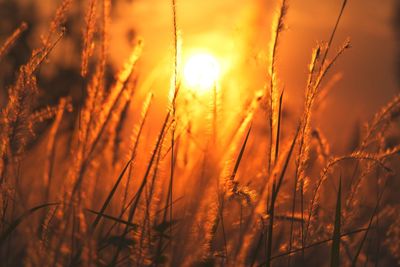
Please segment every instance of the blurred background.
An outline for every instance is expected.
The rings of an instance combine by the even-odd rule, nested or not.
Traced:
[[[325,87],[330,87],[329,94],[314,117],[316,125],[325,131],[327,137],[338,153],[349,146],[343,139],[348,139],[385,103],[398,92],[400,67],[398,50],[400,38],[400,2],[395,0],[349,1],[337,33],[331,55],[349,37],[353,47],[341,57],[331,74]],[[228,0],[213,1],[177,0],[178,26],[182,40],[182,62],[196,50],[214,55],[220,61],[222,91],[245,100],[257,90],[262,90],[268,78],[266,67],[272,17],[278,8],[276,1],[247,0],[234,5]],[[168,1],[154,0],[113,0],[112,4],[110,40],[110,59],[108,67],[110,80],[128,56],[135,41],[140,37],[144,42],[144,49],[140,64],[138,101],[142,100],[144,95],[151,87],[155,92],[155,98],[163,104],[170,88],[164,87],[171,73],[173,46],[172,11]],[[279,45],[277,69],[279,74],[279,86],[286,89],[284,100],[289,113],[295,114],[301,109],[307,76],[307,70],[313,48],[320,41],[326,41],[329,37],[342,3],[337,0],[291,0],[289,4],[286,26]],[[0,0],[0,42],[4,41],[24,20],[30,27],[0,66],[0,105],[4,105],[8,86],[14,81],[17,67],[28,59],[33,48],[37,47],[39,42],[61,1],[45,0],[20,0],[16,1]],[[76,106],[81,103],[80,53],[82,46],[82,32],[87,1],[73,1],[73,7],[66,25],[66,35],[50,56],[47,63],[40,69],[39,84],[43,90],[42,101],[47,104],[55,104],[60,96],[71,95]]]

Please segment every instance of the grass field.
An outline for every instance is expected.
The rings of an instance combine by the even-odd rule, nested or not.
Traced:
[[[280,48],[290,10],[289,1],[274,1],[276,11],[268,26],[272,32],[261,54],[265,72],[260,74],[263,86],[240,93],[238,81],[245,77],[246,65],[233,74],[236,78],[232,83],[225,76],[227,62],[222,62],[218,56],[206,51],[189,52],[182,49],[185,38],[181,31],[176,0],[170,1],[170,39],[158,42],[170,42],[172,60],[163,67],[168,73],[166,80],[157,69],[144,78],[140,72],[141,57],[147,41],[133,35],[130,55],[116,72],[110,65],[112,0],[87,0],[78,25],[81,29],[79,54],[64,53],[64,57],[80,57],[73,77],[65,75],[48,89],[42,90],[41,71],[51,61],[54,50],[64,42],[73,0],[62,0],[45,32],[40,37],[40,43],[23,64],[15,68],[15,79],[4,87],[6,99],[1,101],[0,126],[0,266],[400,266],[399,165],[400,140],[399,131],[400,95],[396,95],[356,132],[339,146],[348,146],[346,154],[335,154],[323,130],[314,123],[314,116],[329,97],[329,92],[335,85],[335,64],[351,52],[351,40],[339,40],[343,44],[336,48],[337,32],[349,1],[342,1],[327,41],[318,43],[309,56],[308,74],[302,101],[302,110],[298,112],[286,102],[290,90],[286,90],[277,67],[280,59]],[[17,54],[22,37],[31,25],[24,22],[0,42],[0,64]],[[56,92],[69,85],[72,79],[79,79],[79,91]],[[246,54],[238,48],[235,54]]]

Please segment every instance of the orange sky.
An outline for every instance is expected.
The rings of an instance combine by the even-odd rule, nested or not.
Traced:
[[[395,0],[350,0],[346,9],[335,40],[332,52],[349,36],[353,47],[339,61],[331,75],[339,73],[341,77],[331,92],[325,104],[315,116],[316,120],[332,139],[337,137],[346,138],[352,130],[355,121],[364,121],[370,117],[399,90],[395,73],[396,45],[391,21],[394,11]],[[208,51],[218,56],[225,74],[223,87],[245,95],[252,91],[262,89],[266,78],[266,58],[270,33],[271,14],[277,10],[276,1],[252,0],[235,1],[229,0],[177,0],[178,25],[183,41],[183,55],[188,54],[193,48]],[[142,73],[142,84],[157,87],[159,95],[167,92],[166,80],[171,71],[171,61],[173,37],[170,1],[160,0],[136,0],[132,1],[117,1],[113,14],[111,45],[111,57],[116,66],[120,66],[129,53],[130,47],[126,37],[127,30],[132,27],[144,40],[144,53],[141,61]],[[287,30],[283,33],[278,52],[278,71],[281,85],[286,91],[285,102],[290,103],[301,103],[304,92],[307,69],[312,49],[318,41],[327,40],[341,5],[340,0],[293,0],[289,2],[289,12],[286,20]],[[42,7],[45,17],[55,12],[51,7],[54,1],[47,0],[35,2]],[[344,119],[333,121],[333,117]],[[344,129],[338,133],[338,126]],[[33,0],[22,0],[28,2]]]
[[[321,125],[327,132],[343,138],[347,137],[352,130],[354,121],[365,121],[397,92],[398,87],[394,71],[396,46],[391,21],[394,10],[394,0],[349,1],[331,53],[349,36],[351,40],[352,49],[345,53],[331,74],[339,73],[342,78],[336,84],[316,118],[324,118]],[[212,1],[178,0],[178,21],[183,39],[183,53],[193,47],[199,47],[220,55],[228,61],[228,67],[237,64],[241,64],[261,78],[265,67],[266,50],[268,45],[271,15],[276,9],[275,1],[230,1],[226,0]],[[278,54],[278,68],[281,84],[288,93],[286,99],[290,103],[302,101],[308,63],[312,49],[317,41],[327,40],[341,5],[341,1],[295,0],[289,1],[289,11],[287,19],[287,30],[283,33]],[[172,54],[172,21],[169,1],[151,0],[137,0],[132,3],[122,2],[117,7],[118,20],[115,20],[114,42],[121,44],[118,37],[124,36],[124,30],[127,25],[136,25],[137,32],[146,40],[143,60],[145,70],[157,68],[159,61],[168,62],[167,56]],[[242,82],[240,90],[261,89],[263,82],[259,81],[254,84]],[[118,51],[113,52],[115,61],[120,61],[120,55],[128,51],[128,44],[122,47],[118,45]],[[338,121],[330,118],[340,117],[345,119]],[[339,126],[345,130],[337,132]]]

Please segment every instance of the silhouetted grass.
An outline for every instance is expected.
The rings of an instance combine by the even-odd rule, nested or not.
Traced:
[[[56,46],[63,40],[72,0],[63,0],[39,46],[16,72],[16,82],[9,86],[6,104],[1,107],[0,122],[0,259],[4,266],[314,266],[356,266],[371,263],[390,266],[400,261],[394,240],[400,241],[399,217],[392,212],[399,208],[398,197],[392,187],[396,186],[398,156],[400,148],[397,124],[400,112],[400,96],[396,96],[375,115],[349,154],[335,155],[322,130],[313,124],[313,115],[322,101],[323,87],[336,62],[351,45],[347,40],[332,54],[334,40],[347,5],[344,0],[328,41],[317,46],[312,53],[305,86],[304,105],[301,115],[291,114],[284,101],[289,93],[283,90],[278,71],[280,45],[288,11],[288,1],[280,1],[272,23],[265,87],[261,93],[250,94],[248,102],[228,103],[228,96],[240,92],[226,91],[223,79],[216,81],[207,96],[198,96],[182,84],[181,43],[179,17],[181,12],[179,2],[171,0],[171,85],[166,83],[164,88],[149,88],[142,85],[139,70],[144,41],[138,40],[125,64],[109,82],[106,72],[109,60],[112,0],[88,0],[85,6],[79,69],[82,80],[82,104],[77,106],[69,97],[62,97],[57,105],[37,105],[41,93],[37,73]],[[0,47],[0,64],[29,25],[22,23]],[[36,136],[35,129],[40,125],[46,130]],[[74,116],[68,113],[72,107],[78,111]],[[157,100],[165,97],[167,103]],[[32,140],[32,148],[26,145]]]

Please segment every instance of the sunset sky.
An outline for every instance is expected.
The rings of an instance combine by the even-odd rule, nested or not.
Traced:
[[[339,133],[334,130],[339,126],[334,120],[323,120],[326,131],[346,138],[355,121],[363,121],[367,119],[399,89],[395,72],[396,48],[392,21],[395,13],[395,0],[369,1],[349,1],[338,31],[331,54],[349,37],[353,47],[340,58],[332,73],[337,74],[339,78],[322,110],[315,116],[345,118],[339,125],[345,129]],[[229,62],[227,67],[234,68],[235,64],[243,64],[262,76],[270,32],[271,15],[278,8],[270,1],[243,1],[239,4],[232,5],[232,1],[198,1],[177,1],[178,24],[183,40],[183,53],[194,47],[211,51]],[[341,1],[296,0],[289,2],[289,9],[286,22],[287,30],[283,33],[278,52],[278,69],[281,81],[288,93],[287,102],[302,102],[307,69],[312,49],[318,41],[327,41],[341,6]],[[115,13],[117,18],[114,22],[116,26],[114,43],[124,38],[124,27],[133,26],[145,42],[144,64],[151,68],[156,67],[158,62],[172,52],[172,21],[169,3],[157,0],[145,1],[139,0],[132,3],[121,1]],[[126,43],[123,50],[113,51],[115,61],[121,60],[119,53],[129,50]],[[262,81],[258,81],[255,86],[249,85],[244,90],[262,86]],[[246,51],[239,56],[249,57],[253,59],[238,58],[237,49]],[[335,110],[334,114],[330,111],[339,106]]]
[[[350,38],[352,47],[339,60],[330,75],[336,81],[322,107],[315,116],[332,140],[346,138],[354,130],[354,123],[368,119],[398,91],[398,80],[395,73],[397,56],[393,18],[396,12],[395,0],[373,0],[369,1],[356,0],[349,1],[338,30],[330,56],[334,53],[346,39]],[[276,2],[271,1],[249,0],[233,5],[231,0],[207,1],[188,0],[182,1],[177,0],[177,14],[178,26],[182,40],[182,68],[190,54],[198,52],[207,52],[217,57],[221,65],[222,82],[226,91],[233,87],[243,95],[263,89],[267,75],[267,53],[269,45],[272,16],[277,10]],[[130,30],[144,40],[144,49],[141,61],[141,83],[147,86],[154,86],[165,93],[165,83],[172,71],[173,39],[171,8],[168,1],[154,0],[137,0],[133,1],[117,1],[113,7],[110,52],[116,70],[121,66],[132,48],[132,42],[127,37]],[[328,40],[342,2],[331,0],[296,0],[288,2],[289,8],[286,20],[286,29],[282,35],[278,50],[278,69],[280,86],[285,88],[286,94],[285,99],[294,110],[299,110],[295,104],[302,103],[307,75],[307,69],[313,48],[319,42]],[[37,24],[45,26],[55,9],[54,1],[37,1],[43,22]],[[68,47],[68,41],[66,40],[54,51],[54,55],[63,55]],[[340,118],[340,126],[344,129],[339,133],[335,130],[339,125],[332,117]],[[20,0],[29,4],[30,0]],[[235,79],[240,76],[240,83]],[[72,59],[66,56],[67,61]]]

